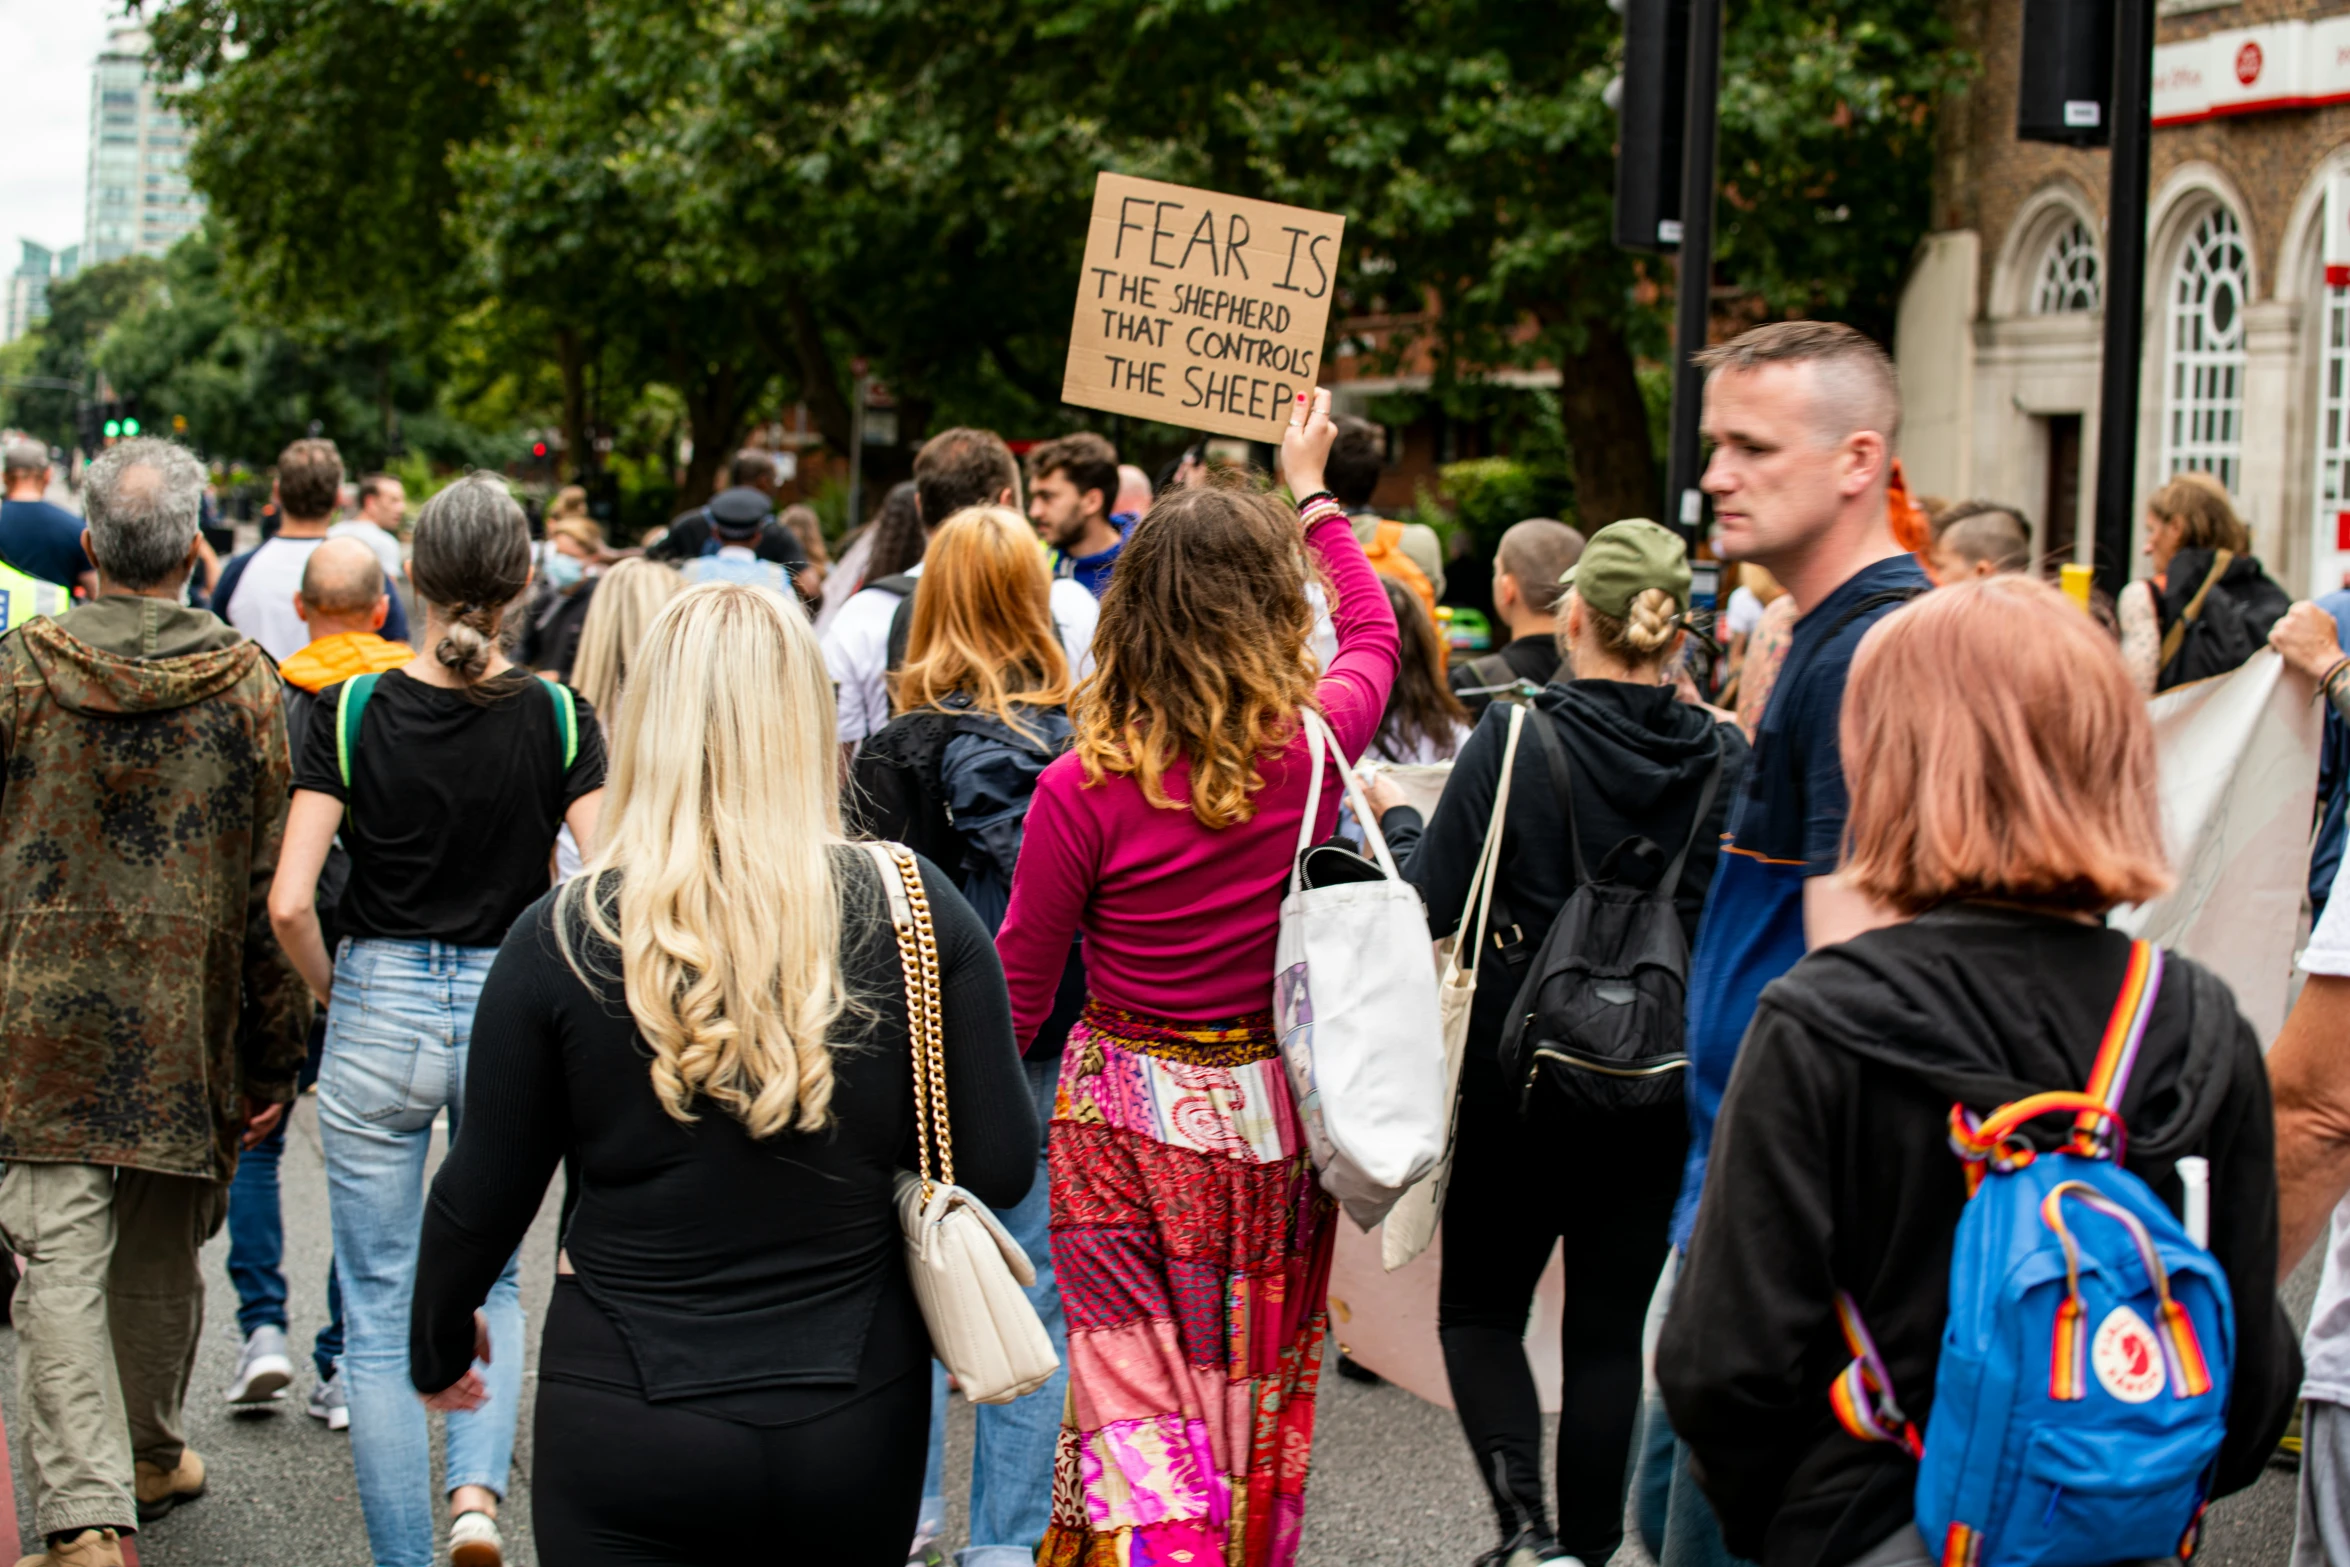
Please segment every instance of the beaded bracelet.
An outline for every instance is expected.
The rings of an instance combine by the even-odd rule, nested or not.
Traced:
[[[1301,514],[1310,507],[1325,502],[1331,506],[1343,508],[1334,493],[1323,488],[1298,498],[1297,506]]]

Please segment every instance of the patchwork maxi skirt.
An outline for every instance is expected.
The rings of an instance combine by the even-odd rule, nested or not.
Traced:
[[[1047,1567],[1290,1567],[1298,1553],[1317,1381],[1326,1329],[1334,1208],[1316,1182],[1269,1012],[1217,1024],[1171,1022],[1118,1011],[1092,1002],[1068,1038],[1049,1136],[1052,1252],[1068,1321],[1069,1392],[1057,1456],[1052,1522],[1037,1559]]]

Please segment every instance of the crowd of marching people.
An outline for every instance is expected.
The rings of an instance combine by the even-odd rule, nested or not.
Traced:
[[[265,1409],[295,1393],[278,1176],[290,1105],[313,1088],[335,1245],[305,1407],[348,1440],[376,1567],[496,1567],[523,1395],[522,1245],[560,1170],[561,1229],[538,1347],[531,1513],[548,1564],[938,1561],[948,1492],[970,1491],[964,1567],[1281,1566],[1299,1559],[1335,1248],[1382,1214],[1390,1267],[1442,1235],[1437,1333],[1445,1378],[1493,1515],[1488,1567],[1602,1566],[1633,1532],[1663,1567],[2083,1567],[2190,1555],[2207,1504],[2255,1479],[2305,1400],[2297,1567],[2350,1567],[2350,1241],[2337,1231],[2305,1345],[2276,1293],[2350,1187],[2350,898],[2332,897],[2349,766],[2319,780],[2306,985],[2271,1053],[2213,973],[2107,923],[2170,887],[2147,698],[2276,650],[2350,735],[2350,601],[2295,605],[2264,573],[2222,488],[2183,473],[2152,497],[2145,575],[2110,603],[2040,581],[2020,512],[1908,496],[1891,362],[1843,326],[1760,326],[1702,355],[1721,613],[1706,615],[1684,538],[1646,518],[1520,521],[1492,553],[1493,650],[1448,646],[1446,556],[1433,531],[1378,516],[1379,432],[1302,394],[1270,477],[1187,461],[1158,488],[1095,433],[1012,449],[978,428],[933,435],[870,524],[832,546],[762,452],[640,549],[616,550],[573,490],[535,525],[497,475],[456,478],[409,516],[397,480],[347,478],[329,441],[286,448],[264,542],[222,562],[200,531],[204,469],[170,441],[124,440],[89,466],[80,520],[46,506],[47,453],[11,442],[0,564],[0,1236],[14,1254],[20,1436],[43,1567],[116,1567],[127,1535],[206,1490],[184,1411],[204,1307],[199,1248],[225,1225],[242,1349],[227,1401]],[[1566,1269],[1554,1455],[1524,1336],[1553,1251]],[[977,1406],[969,1480],[945,1472],[950,1383]],[[1363,966],[1332,961],[1334,928],[1366,933]]]

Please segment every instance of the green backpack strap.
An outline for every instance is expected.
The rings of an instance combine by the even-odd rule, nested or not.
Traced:
[[[338,696],[336,726],[338,770],[347,797],[352,787],[354,754],[356,750],[364,710],[380,677],[379,673],[371,672],[354,677],[344,683]]]
[[[578,745],[578,723],[574,693],[566,686],[557,682],[539,681],[550,693],[554,702],[557,724],[561,747],[563,772],[566,776],[576,760]]]

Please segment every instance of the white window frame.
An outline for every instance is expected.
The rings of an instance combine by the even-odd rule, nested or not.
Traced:
[[[2161,472],[2167,476],[2186,471],[2208,471],[2234,495],[2241,481],[2246,362],[2245,325],[2252,285],[2249,241],[2239,217],[2224,204],[2214,204],[2192,225],[2173,264],[2167,290]],[[2215,304],[2225,299],[2225,323],[2213,320]]]
[[[2030,313],[2040,315],[2097,312],[2102,304],[2102,254],[2094,233],[2082,219],[2072,215],[2058,225],[2044,246],[2035,279]]]

